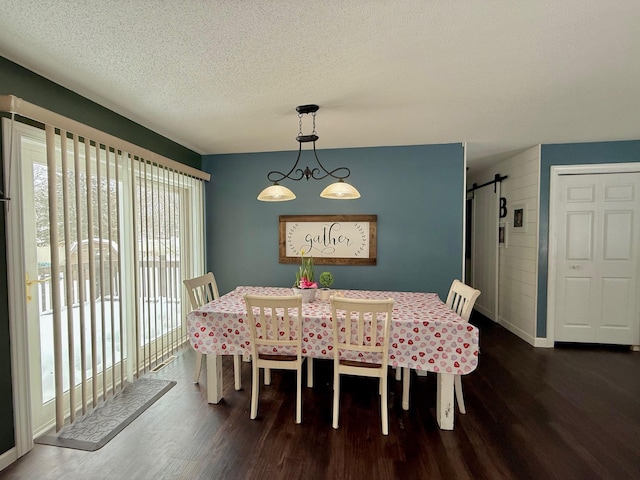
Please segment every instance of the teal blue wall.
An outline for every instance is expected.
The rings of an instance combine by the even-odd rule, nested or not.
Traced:
[[[40,106],[96,128],[167,157],[196,168],[200,167],[201,157],[200,155],[160,135],[34,73],[0,56],[0,95],[13,95]],[[4,208],[0,207],[0,275],[0,393],[0,455],[15,447],[12,393],[10,344],[6,268],[6,232]],[[2,172],[0,166],[0,185],[2,185]]]
[[[540,206],[539,245],[538,268],[538,290],[537,323],[536,335],[543,338],[547,336],[547,287],[548,263],[549,200],[550,167],[556,165],[597,164],[614,163],[640,162],[640,140],[628,141],[570,144],[542,145],[541,150]]]
[[[454,278],[460,278],[462,269],[462,240],[464,183],[463,150],[461,144],[319,150],[318,156],[328,170],[344,165],[351,169],[349,180],[363,196],[356,200],[337,200],[321,199],[318,194],[330,181],[283,181],[298,197],[290,202],[258,202],[256,195],[269,184],[265,176],[271,170],[288,171],[294,163],[297,151],[203,156],[202,168],[213,176],[206,186],[207,249],[208,266],[215,274],[222,294],[240,285],[268,285],[290,287],[295,279],[296,265],[278,263],[278,215],[345,214],[374,214],[378,216],[378,260],[376,266],[318,266],[316,271],[330,270],[336,278],[333,288],[436,292],[444,298]],[[302,166],[315,164],[311,151],[303,149]]]

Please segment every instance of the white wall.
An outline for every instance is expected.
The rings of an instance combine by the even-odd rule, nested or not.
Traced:
[[[540,160],[540,146],[535,146],[479,173],[468,179],[468,184],[476,183],[480,184],[492,180],[496,173],[509,177],[501,182],[501,196],[507,199],[507,217],[499,220],[506,223],[506,246],[499,249],[498,293],[498,323],[531,344],[535,343],[537,292],[537,260]],[[513,231],[513,206],[522,205],[526,207],[525,221],[526,225],[525,232]]]

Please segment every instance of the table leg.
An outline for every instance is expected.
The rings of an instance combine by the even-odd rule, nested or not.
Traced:
[[[409,410],[409,399],[410,381],[411,369],[404,366],[402,369],[403,373],[402,386],[403,395],[402,393],[402,407],[405,411]]]
[[[234,356],[233,354],[234,364],[234,374],[235,390],[239,391],[242,387],[241,380],[241,358],[239,354],[235,354]]]
[[[306,359],[307,365],[307,387],[309,388],[313,388],[313,358],[309,357]]]
[[[209,354],[206,355],[207,361],[207,389],[208,403],[218,404],[222,398],[223,387],[222,368],[222,359],[221,355]]]
[[[454,415],[455,411],[454,404],[454,375],[445,373],[437,373],[437,390],[436,413],[438,425],[443,430],[453,430],[454,424]]]

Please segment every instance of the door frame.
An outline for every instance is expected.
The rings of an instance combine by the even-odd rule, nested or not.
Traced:
[[[609,164],[596,164],[562,165],[551,166],[550,173],[549,204],[549,241],[548,264],[547,293],[547,337],[546,339],[550,346],[554,346],[555,336],[555,325],[556,279],[557,271],[556,267],[558,246],[557,241],[558,223],[560,219],[557,216],[557,203],[555,197],[557,191],[559,178],[562,175],[572,175],[589,174],[593,175],[617,173],[629,173],[640,172],[640,163],[611,163]]]
[[[3,119],[2,126],[3,138],[9,139],[4,156],[12,173],[9,187],[13,200],[5,211],[6,215],[7,234],[6,238],[9,317],[10,331],[12,384],[13,388],[14,425],[16,459],[29,452],[33,447],[33,441],[31,415],[31,403],[28,342],[28,334],[26,320],[27,316],[24,255],[23,216],[19,200],[22,194],[21,181],[21,169],[16,166],[20,153],[22,135],[29,136],[29,130],[24,128],[17,122]]]

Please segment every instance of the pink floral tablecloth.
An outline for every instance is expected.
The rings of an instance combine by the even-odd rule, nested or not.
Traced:
[[[389,351],[389,364],[395,367],[405,367],[428,371],[462,375],[470,373],[477,367],[479,348],[479,332],[476,327],[464,321],[450,309],[433,293],[346,290],[343,295],[348,298],[394,298],[394,304]],[[291,295],[291,288],[241,286],[217,300],[189,313],[187,320],[190,341],[194,349],[205,354],[241,354],[250,353],[250,333],[246,318],[246,310],[243,297],[245,293],[260,295]],[[317,300],[303,305],[303,331],[302,346],[304,355],[316,358],[333,358],[331,348],[333,335],[330,302]]]

